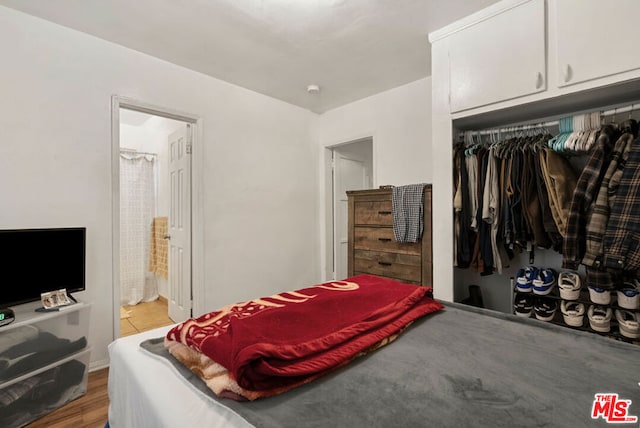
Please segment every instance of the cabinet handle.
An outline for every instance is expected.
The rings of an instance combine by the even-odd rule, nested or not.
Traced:
[[[378,264],[384,266],[391,266],[392,264],[393,263],[379,261]]]
[[[537,72],[536,77],[536,86],[535,84],[536,89],[539,89],[543,87],[544,81],[543,76],[541,72]]]
[[[564,82],[566,83],[570,81],[572,79],[573,75],[571,66],[568,64],[565,65],[564,74]]]
[[[391,211],[378,211],[378,214],[383,215],[390,215],[391,213]]]
[[[391,241],[391,238],[378,238],[379,242],[380,241],[386,242]]]

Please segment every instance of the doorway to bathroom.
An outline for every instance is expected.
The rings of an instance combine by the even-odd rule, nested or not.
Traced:
[[[193,296],[192,285],[192,162],[194,122],[158,115],[147,109],[140,109],[117,106],[118,116],[117,130],[118,134],[117,145],[114,149],[114,175],[117,171],[118,194],[117,225],[114,229],[118,244],[114,251],[114,262],[118,261],[117,276],[117,291],[114,295],[114,300],[119,309],[119,325],[120,335],[124,336],[185,320],[191,316]]]

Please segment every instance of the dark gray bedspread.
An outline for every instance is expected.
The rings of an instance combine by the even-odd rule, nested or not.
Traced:
[[[241,403],[215,397],[202,382],[188,371],[165,350],[161,340],[143,342],[142,346],[149,351],[166,358],[185,376],[192,378],[194,387],[207,391],[211,397],[237,412],[256,427],[587,427],[609,426],[604,420],[590,418],[595,393],[617,393],[621,399],[633,400],[628,410],[630,415],[640,416],[640,347],[530,319],[522,319],[460,305],[448,304],[446,309],[417,322],[393,343],[324,378],[276,397]]]

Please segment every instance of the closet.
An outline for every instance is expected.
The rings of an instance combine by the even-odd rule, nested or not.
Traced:
[[[515,254],[501,274],[481,275],[475,270],[453,267],[457,244],[454,237],[454,155],[457,143],[469,146],[469,134],[478,139],[490,140],[500,133],[504,136],[510,132],[531,138],[549,133],[553,136],[560,134],[567,117],[596,112],[604,116],[604,121],[622,121],[631,115],[640,116],[631,105],[640,101],[640,57],[632,54],[636,41],[640,39],[640,31],[634,21],[640,9],[640,3],[630,0],[617,0],[606,4],[593,0],[505,0],[429,35],[432,46],[432,110],[433,224],[433,260],[434,296],[445,301],[463,301],[468,295],[468,285],[477,283],[481,286],[486,307],[508,313],[513,311],[514,288],[513,282],[519,268],[530,265],[550,267],[562,271],[562,255],[551,249],[532,248]],[[622,32],[616,35],[614,46],[603,46],[611,39],[592,29],[602,20],[604,6],[619,19]],[[588,151],[581,155],[575,153],[569,160],[579,175],[588,158]],[[583,275],[583,267],[576,270]]]

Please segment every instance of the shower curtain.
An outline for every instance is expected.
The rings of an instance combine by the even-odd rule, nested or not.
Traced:
[[[152,155],[127,152],[120,152],[120,292],[122,305],[134,305],[143,301],[151,301],[158,298],[158,289],[155,274],[148,271],[151,234],[151,224],[156,212],[156,156]]]

